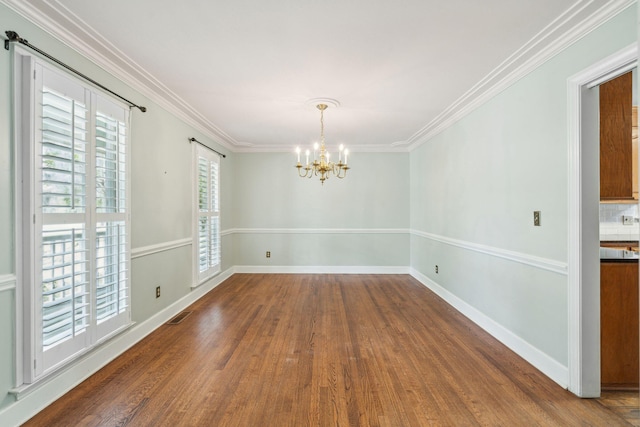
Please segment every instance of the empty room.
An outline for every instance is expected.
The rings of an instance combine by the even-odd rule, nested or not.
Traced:
[[[0,0],[0,254],[0,426],[170,426],[277,426],[640,425],[638,405],[638,246],[640,225],[637,130],[638,10],[636,0],[438,1],[283,1],[162,1]]]

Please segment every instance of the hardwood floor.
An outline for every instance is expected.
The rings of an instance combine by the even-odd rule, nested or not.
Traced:
[[[600,403],[609,408],[614,412],[618,414],[628,422],[631,426],[640,426],[640,408],[639,410],[640,397],[637,391],[603,391],[599,400]]]
[[[579,399],[547,378],[407,275],[286,275],[236,274],[189,308],[193,312],[178,325],[165,325],[33,418],[27,426],[429,426],[604,426],[627,425],[623,418],[594,399]]]

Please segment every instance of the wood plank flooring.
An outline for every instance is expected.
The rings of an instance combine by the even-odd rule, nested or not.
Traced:
[[[193,312],[179,325],[165,325],[33,418],[26,426],[478,426],[605,426],[628,425],[623,418],[594,399],[580,399],[558,386],[407,275],[284,275],[236,274],[187,309]]]
[[[603,391],[599,400],[599,402],[621,416],[632,426],[640,426],[640,411],[639,407],[640,401],[640,397],[637,391]]]

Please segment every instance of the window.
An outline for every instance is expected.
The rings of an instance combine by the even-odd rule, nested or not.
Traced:
[[[197,271],[195,275],[198,279],[196,284],[201,283],[220,271],[220,223],[219,200],[219,156],[213,152],[198,144],[196,145],[194,166],[195,172],[195,193],[194,222],[195,226],[194,237],[194,248]]]
[[[128,132],[129,108],[33,56],[18,54],[16,73],[21,91],[17,115],[20,125],[19,138],[22,151],[23,200],[22,207],[24,221],[22,225],[24,254],[23,264],[24,332],[24,382],[33,382],[126,327],[130,322],[130,285],[129,272],[130,258],[128,204]]]

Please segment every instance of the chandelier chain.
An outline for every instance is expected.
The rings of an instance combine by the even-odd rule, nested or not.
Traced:
[[[322,184],[328,179],[331,174],[340,179],[345,177],[348,169],[351,169],[347,166],[348,150],[344,149],[342,143],[339,148],[338,162],[329,161],[329,154],[326,149],[325,145],[324,130],[324,111],[328,106],[325,104],[319,104],[316,106],[320,111],[321,137],[319,147],[317,142],[314,146],[312,161],[310,163],[310,150],[305,151],[306,161],[304,166],[300,160],[300,148],[296,148],[298,158],[296,166],[299,176],[305,178],[311,178],[313,175],[319,177]],[[342,158],[344,154],[344,163]]]

